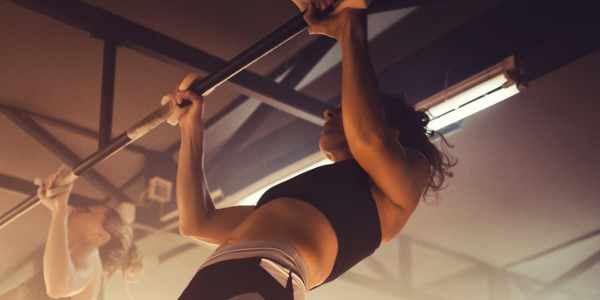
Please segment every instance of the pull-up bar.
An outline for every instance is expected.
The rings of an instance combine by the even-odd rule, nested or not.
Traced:
[[[302,31],[308,26],[304,19],[303,12],[292,19],[231,60],[223,67],[191,85],[190,89],[200,96],[211,90],[227,80]],[[66,185],[74,181],[82,174],[128,145],[168,119],[173,113],[176,108],[172,102],[168,102],[146,117],[112,140],[104,148],[100,149],[66,172],[55,181],[56,186]],[[0,229],[41,202],[37,197],[30,197],[0,217]],[[356,0],[337,0],[317,15],[320,16],[327,16],[337,8],[342,2],[347,1],[344,6],[355,5]],[[362,1],[358,8],[364,8],[369,1]],[[183,107],[189,105],[189,101],[180,105]]]

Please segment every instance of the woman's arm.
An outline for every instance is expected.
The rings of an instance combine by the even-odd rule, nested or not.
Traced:
[[[398,129],[388,127],[379,86],[374,69],[372,65],[367,43],[367,32],[359,10],[346,9],[338,15],[321,20],[317,20],[314,16],[314,7],[304,16],[311,28],[311,32],[324,34],[335,38],[340,42],[342,49],[342,119],[344,130],[352,155],[371,177],[387,198],[407,211],[412,212],[416,207],[429,179],[429,165],[424,156],[414,150],[405,150],[397,140],[398,134]]]
[[[192,101],[191,107],[179,120],[181,131],[181,142],[178,165],[176,189],[181,234],[212,245],[220,245],[239,224],[254,210],[254,206],[235,206],[217,210],[210,195],[205,178],[203,161],[204,155],[204,142],[203,113],[204,107],[203,98],[190,91],[182,91],[176,90],[169,96],[180,104],[183,98]]]
[[[101,276],[102,272],[102,266],[97,248],[93,244],[84,242],[74,245],[69,244],[67,227],[68,215],[68,200],[72,187],[72,183],[67,191],[50,198],[45,196],[45,190],[51,188],[53,183],[56,178],[56,174],[52,174],[38,189],[38,196],[42,201],[42,203],[50,209],[52,214],[52,218],[44,253],[43,263],[44,279],[48,295],[53,298],[74,296],[88,289],[90,283]],[[88,296],[84,299],[95,299],[96,294]]]

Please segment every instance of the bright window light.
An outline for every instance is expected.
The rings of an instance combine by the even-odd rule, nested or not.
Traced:
[[[239,205],[251,205],[256,204],[262,195],[270,188],[278,184],[296,176],[305,172],[324,165],[331,164],[332,162],[326,159],[322,160],[309,166],[282,178],[266,186],[247,196],[239,202],[238,201]]]
[[[264,192],[273,186],[300,174],[320,166],[333,163],[332,162],[324,158],[320,151],[313,154],[284,168],[269,175],[251,184],[245,188],[231,195],[226,196],[223,200],[217,203],[215,207],[220,208],[235,205],[255,205]]]

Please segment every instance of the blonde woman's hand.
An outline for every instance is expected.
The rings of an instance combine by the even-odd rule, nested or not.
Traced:
[[[66,190],[58,194],[51,197],[46,197],[46,192],[51,189],[55,188],[54,183],[58,177],[58,173],[54,173],[45,179],[41,184],[37,191],[37,195],[43,204],[51,210],[54,215],[54,213],[67,212],[68,210],[68,200],[74,183],[70,183],[66,186]]]

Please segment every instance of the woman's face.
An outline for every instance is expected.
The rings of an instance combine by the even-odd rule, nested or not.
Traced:
[[[321,151],[325,157],[333,161],[335,157],[338,157],[342,154],[347,155],[350,151],[344,131],[342,120],[342,114],[341,103],[334,108],[325,110],[324,114],[326,121],[323,127],[319,143]]]
[[[105,218],[106,208],[103,206],[75,207],[70,206],[69,211],[67,227],[70,239],[85,240],[95,242],[106,232],[103,226]]]

